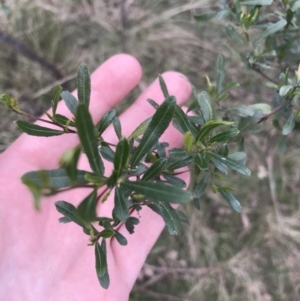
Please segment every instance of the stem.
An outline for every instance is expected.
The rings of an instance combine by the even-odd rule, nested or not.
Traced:
[[[282,105],[280,106],[279,106],[271,111],[270,113],[266,114],[259,119],[257,123],[258,124],[266,120],[272,115],[273,115],[277,112],[284,108],[285,106],[286,105]]]
[[[269,81],[277,85],[278,85],[278,82],[277,82],[266,74],[255,64],[254,64],[250,67],[252,67],[252,70],[256,72]]]

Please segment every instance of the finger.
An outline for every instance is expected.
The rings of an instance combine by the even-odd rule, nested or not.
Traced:
[[[141,68],[136,59],[128,55],[122,54],[112,57],[100,66],[91,76],[91,88],[90,111],[94,120],[99,120],[106,111],[113,107],[127,95],[137,84],[141,77]],[[47,138],[35,137],[26,135],[22,135],[3,155],[1,159],[4,160],[11,158],[24,158],[27,164],[40,168],[57,168],[58,160],[64,151],[77,145],[79,141],[76,134],[68,134],[60,136]],[[71,116],[63,102],[59,102],[58,113]],[[72,94],[77,95],[76,91]],[[10,163],[6,161],[5,163]]]

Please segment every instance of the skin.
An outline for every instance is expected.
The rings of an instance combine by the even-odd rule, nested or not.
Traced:
[[[148,255],[164,226],[162,219],[148,208],[142,209],[140,223],[135,229],[135,233],[131,236],[122,225],[120,231],[128,240],[128,246],[120,246],[115,239],[107,241],[108,266],[111,281],[109,289],[105,290],[100,287],[95,271],[94,248],[88,246],[88,238],[76,224],[60,224],[57,219],[62,216],[55,210],[54,201],[61,200],[71,202],[76,206],[88,193],[87,189],[66,192],[42,200],[41,210],[38,212],[33,209],[32,197],[26,186],[21,183],[20,178],[24,173],[33,170],[59,168],[58,162],[63,152],[77,145],[78,141],[76,135],[72,134],[48,138],[40,138],[22,134],[0,157],[0,300],[31,300],[81,301],[98,300],[128,300],[129,294]],[[94,122],[98,121],[104,113],[120,102],[138,83],[142,74],[141,67],[135,58],[124,54],[114,56],[101,65],[91,76],[92,88],[90,109]],[[136,126],[154,113],[154,109],[145,100],[150,97],[160,104],[164,99],[156,79],[140,96],[137,100],[120,118],[124,137],[128,136]],[[167,72],[163,74],[170,94],[176,96],[178,104],[183,104],[190,96],[191,86],[181,73]],[[171,147],[179,146],[182,138],[176,130],[169,128],[160,141],[168,141]],[[98,212],[99,216],[109,216],[113,207],[113,195],[105,203],[99,205]],[[118,142],[113,130],[109,128],[103,136],[112,143]],[[60,101],[57,112],[72,117],[63,103]],[[86,157],[82,157],[79,164],[80,169],[90,170]],[[106,165],[106,174],[110,174],[111,166]]]

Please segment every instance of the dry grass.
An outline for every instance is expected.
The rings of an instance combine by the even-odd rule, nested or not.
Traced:
[[[241,215],[232,212],[219,196],[209,192],[203,199],[200,213],[188,205],[184,209],[190,218],[190,227],[185,227],[182,236],[172,237],[164,232],[151,253],[131,296],[131,300],[144,300],[259,301],[300,300],[299,285],[300,281],[299,252],[300,225],[299,196],[300,163],[299,156],[299,137],[295,135],[289,139],[289,147],[283,156],[279,157],[274,150],[277,143],[276,135],[270,131],[268,124],[266,129],[258,135],[247,134],[246,148],[249,153],[249,164],[254,174],[249,178],[234,175],[225,181],[237,188],[235,194],[244,207]],[[218,21],[200,26],[193,21],[192,15],[200,9],[208,9],[215,1],[198,0],[150,1],[72,0],[68,1],[48,0],[6,0],[0,4],[0,28],[56,67],[62,75],[59,79],[43,66],[0,42],[0,91],[10,93],[19,99],[27,110],[39,114],[49,106],[49,91],[58,82],[68,89],[74,88],[74,74],[79,64],[84,61],[92,71],[103,61],[113,54],[123,51],[133,54],[138,58],[144,69],[143,81],[139,88],[130,95],[128,102],[132,101],[140,90],[164,70],[172,69],[184,72],[198,89],[205,89],[204,75],[208,74],[214,79],[217,52],[228,51],[222,46],[226,41]],[[228,77],[243,84],[231,93],[228,104],[261,102],[270,102],[273,93],[261,85],[261,79],[255,74],[244,69],[243,65],[226,52]],[[0,151],[4,150],[19,133],[10,121],[18,118],[1,107],[0,116]]]

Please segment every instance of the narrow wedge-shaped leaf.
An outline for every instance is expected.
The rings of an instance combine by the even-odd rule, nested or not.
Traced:
[[[228,172],[228,169],[226,163],[225,165],[226,158],[224,157],[222,157],[214,153],[210,152],[207,153],[210,155],[210,160],[217,169],[221,172],[225,174],[229,173]]]
[[[64,131],[60,131],[52,129],[51,129],[27,122],[22,120],[19,120],[15,122],[19,128],[20,129],[24,132],[29,135],[43,137],[48,137],[61,135],[65,133]]]
[[[83,148],[86,154],[91,167],[94,172],[98,174],[103,175],[104,171],[104,166],[102,161],[98,153],[98,148],[96,138],[94,134],[94,127],[91,116],[86,105],[80,104],[77,109],[75,120],[75,122],[79,137]]]
[[[138,138],[136,137],[140,137],[139,136],[144,134],[148,126],[151,121],[152,117],[150,117],[148,118],[141,123],[131,134],[128,138],[128,140]]]
[[[261,34],[259,38],[257,38],[254,42],[254,46],[258,45],[258,44],[271,35],[272,35],[281,30],[287,25],[287,21],[283,19],[275,23],[271,23],[265,31]]]
[[[202,141],[200,142],[204,142],[204,138],[206,138],[212,131],[213,130],[218,127],[224,125],[233,125],[234,123],[235,122],[223,121],[218,122],[210,121],[208,123],[207,121],[198,133],[195,139],[195,142]]]
[[[159,81],[160,87],[163,93],[165,98],[168,98],[169,97],[169,93],[165,82],[162,76],[160,74],[159,77]]]
[[[99,151],[102,157],[106,160],[110,162],[114,162],[114,158],[115,154],[111,148],[107,145],[103,145],[102,147],[102,145],[99,147]]]
[[[98,278],[104,275],[107,270],[107,266],[106,255],[105,253],[98,242],[96,242],[95,245],[95,257],[96,267],[96,271]]]
[[[224,60],[223,56],[219,55],[218,54],[217,63],[217,84],[216,82],[217,89],[217,93],[220,94],[222,92],[223,88],[223,83],[225,78],[224,65]]]
[[[75,123],[73,121],[66,117],[60,114],[56,114],[54,115],[53,116],[54,120],[60,124],[66,126],[71,126],[75,127]]]
[[[234,138],[239,134],[239,130],[236,128],[232,128],[227,130],[226,130],[212,137],[209,141],[210,143],[217,142],[226,142]]]
[[[57,105],[61,97],[62,89],[62,87],[58,85],[54,87],[52,91],[52,109],[53,115],[55,115],[57,107]]]
[[[116,134],[119,140],[120,139],[122,138],[122,129],[120,121],[118,117],[116,115],[113,120],[113,126]]]
[[[186,186],[186,182],[181,179],[172,175],[168,175],[164,173],[164,174],[161,175],[166,179],[167,183],[176,187],[183,188],[187,187]]]
[[[228,167],[244,175],[250,176],[251,174],[251,170],[242,164],[232,159],[227,157],[225,161],[224,162]]]
[[[175,203],[185,203],[189,202],[192,198],[192,194],[188,191],[162,183],[156,183],[140,181],[133,182],[129,181],[124,181],[121,186],[131,189],[131,190],[150,198],[153,199],[164,201]]]
[[[178,159],[170,158],[168,164],[167,169],[171,171],[187,166],[191,163],[192,163],[194,159],[193,156],[186,156]]]
[[[290,116],[291,117],[289,117],[284,126],[282,132],[283,135],[287,135],[294,129],[295,125],[295,116],[292,112]]]
[[[153,116],[151,121],[148,126],[132,158],[131,163],[132,167],[136,166],[140,161],[156,143],[157,141],[168,127],[173,117],[175,109],[176,102],[175,98],[171,96],[166,99],[157,110]]]
[[[69,92],[67,91],[63,91],[61,94],[61,96],[65,103],[67,107],[74,116],[75,116],[78,104],[78,102],[76,98]]]
[[[240,212],[242,208],[239,202],[230,192],[225,190],[219,189],[219,191],[222,196],[229,204],[235,211]]]
[[[95,190],[87,196],[79,205],[77,208],[77,213],[79,217],[83,220],[87,222],[91,222],[96,220],[97,216],[96,214],[97,194]]]
[[[166,168],[168,160],[165,158],[160,158],[152,165],[149,168],[145,173],[142,178],[142,181],[148,181],[154,178],[161,173]]]
[[[183,129],[184,133],[189,131],[190,132],[192,133],[193,137],[196,137],[198,130],[194,124],[187,118],[187,116],[181,108],[177,105],[176,104],[175,111],[175,117],[179,124],[182,129]]]
[[[239,4],[244,5],[252,5],[250,6],[260,5],[264,6],[265,5],[271,5],[273,1],[274,0],[244,0],[239,2],[241,3]]]
[[[226,32],[230,38],[238,44],[240,45],[244,45],[245,43],[245,41],[243,39],[235,29],[232,25],[226,25],[225,29],[226,31]]]
[[[58,189],[71,186],[72,182],[68,174],[65,169],[61,168],[62,169],[50,170],[42,170],[29,172],[23,175],[21,179],[24,183],[28,180],[34,185],[40,188],[54,189]],[[88,183],[85,176],[88,172],[80,170],[77,170],[76,184],[86,184]]]
[[[121,174],[124,168],[127,164],[129,156],[130,147],[128,142],[126,138],[122,138],[118,143],[116,149],[116,151],[114,157],[114,170],[116,173],[116,174],[118,178]]]
[[[223,157],[227,157],[229,153],[229,148],[227,143],[223,143],[225,144],[222,144],[218,151],[218,154]]]
[[[159,108],[159,104],[157,103],[153,100],[148,98],[147,101],[155,110]]]
[[[244,152],[238,152],[230,154],[229,154],[227,158],[228,160],[228,158],[238,162],[239,163],[243,165],[245,165],[247,161],[247,154]]]
[[[206,173],[204,176],[195,187],[193,193],[193,197],[195,198],[199,198],[204,194],[208,184],[209,178],[209,173]]]
[[[84,222],[77,214],[77,210],[75,206],[73,204],[63,201],[56,201],[55,204],[56,210],[60,213],[65,217],[74,222],[85,229],[87,232],[88,230]]]
[[[211,102],[210,97],[207,92],[204,91],[199,94],[198,93],[197,100],[199,107],[200,105],[200,110],[202,114],[202,116],[205,122],[207,122],[214,119],[214,110]]]
[[[77,72],[77,90],[79,103],[85,104],[88,109],[89,106],[91,89],[90,75],[89,72],[87,65],[83,64],[81,64]]]
[[[126,200],[120,189],[116,185],[115,192],[114,204],[115,204],[114,210],[115,214],[119,220],[125,222],[128,218],[129,216],[127,204]]]
[[[119,232],[117,231],[116,230],[114,235],[116,239],[120,245],[125,246],[127,245],[127,239]]]
[[[177,213],[175,209],[172,208],[170,204],[165,202],[159,201],[154,201],[155,205],[157,206],[164,221],[167,227],[168,231],[171,235],[176,235],[179,233],[181,226],[180,220]]]
[[[113,109],[105,113],[100,121],[97,125],[98,132],[98,136],[101,136],[103,133],[113,121],[116,115],[116,111],[117,110]]]
[[[169,149],[168,152],[170,157],[179,158],[187,156],[187,154],[186,150],[185,150],[181,148],[172,148],[174,149]]]
[[[207,156],[206,152],[202,152],[195,155],[197,156],[194,157],[194,161],[197,166],[202,170],[207,170],[209,166],[209,158]]]
[[[106,268],[104,274],[101,276],[98,275],[98,272],[97,274],[99,282],[102,288],[107,289],[109,287],[110,283],[110,279],[109,277],[107,264],[106,263]],[[107,255],[106,248],[106,241],[104,238],[101,243],[101,247],[104,253],[106,259],[106,253]],[[96,271],[97,273],[97,269],[96,267]]]

